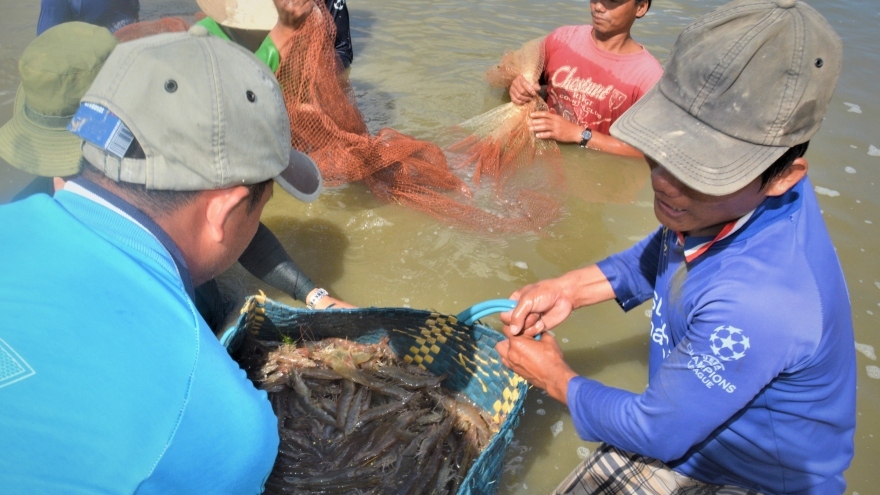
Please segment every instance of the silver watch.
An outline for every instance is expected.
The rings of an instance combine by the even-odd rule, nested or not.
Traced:
[[[585,128],[581,134],[581,136],[580,147],[585,148],[587,147],[587,143],[588,143],[592,136],[592,132],[589,128]]]

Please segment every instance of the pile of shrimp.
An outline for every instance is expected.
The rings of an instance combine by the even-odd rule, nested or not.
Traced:
[[[463,395],[450,392],[440,386],[443,376],[436,376],[415,365],[407,365],[397,358],[385,340],[375,344],[361,344],[342,339],[327,339],[297,344],[248,340],[239,361],[259,388],[267,391],[277,417],[281,442],[273,470],[266,484],[266,493],[411,494],[455,494],[473,462],[498,430],[499,425],[486,413]]]

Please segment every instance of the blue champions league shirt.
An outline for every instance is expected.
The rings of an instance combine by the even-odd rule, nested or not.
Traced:
[[[608,387],[580,376],[569,381],[568,402],[579,436],[662,460],[681,473],[704,482],[746,486],[766,493],[840,494],[846,489],[843,473],[852,459],[856,396],[855,350],[850,303],[842,271],[808,178],[780,197],[766,198],[739,231],[718,242],[689,264],[684,261],[684,250],[708,239],[686,238],[682,247],[675,233],[662,228],[626,252],[616,254],[599,263],[625,311],[653,299],[650,336],[649,381],[646,390],[639,394]]]

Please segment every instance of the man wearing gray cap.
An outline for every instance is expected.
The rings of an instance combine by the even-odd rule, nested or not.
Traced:
[[[70,129],[83,139],[84,170],[53,197],[41,195],[0,207],[0,260],[0,308],[5,316],[0,335],[0,433],[7,455],[0,458],[0,484],[7,493],[260,493],[273,464],[278,443],[277,421],[264,392],[256,390],[212,333],[193,305],[193,288],[227,268],[239,257],[255,233],[261,212],[272,193],[272,181],[301,200],[313,200],[322,189],[317,167],[307,156],[291,150],[289,122],[278,84],[265,65],[244,49],[208,35],[202,27],[186,33],[161,35],[119,45],[107,60],[71,121]]]
[[[508,340],[497,344],[504,363],[569,407],[575,427],[582,439],[604,443],[558,487],[556,493],[756,493],[839,494],[845,492],[844,472],[853,457],[856,376],[852,319],[845,281],[810,182],[804,152],[822,121],[840,72],[843,47],[839,38],[819,12],[797,0],[735,0],[696,20],[680,34],[657,85],[612,126],[612,134],[643,152],[651,169],[655,213],[662,226],[634,247],[590,266],[516,290],[517,308],[502,316]],[[531,338],[558,325],[575,308],[615,299],[626,311],[652,299],[647,388],[641,394],[617,389],[577,375],[566,363],[552,333],[537,341]]]

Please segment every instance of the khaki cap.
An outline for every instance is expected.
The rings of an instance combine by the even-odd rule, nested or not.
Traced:
[[[842,41],[825,19],[809,5],[797,0],[736,0],[720,7],[690,24],[679,36],[668,58],[663,76],[651,90],[613,124],[611,134],[635,147],[659,163],[687,186],[704,193],[719,196],[740,190],[761,174],[790,147],[808,141],[820,127],[841,71]]]
[[[322,187],[322,180],[316,164],[307,156],[291,148],[289,119],[279,85],[271,71],[251,53],[237,45],[210,35],[204,27],[195,25],[186,33],[162,34],[120,44],[83,98],[83,108],[98,106],[110,111],[125,125],[144,151],[144,158],[122,158],[89,141],[83,143],[83,156],[112,180],[145,185],[147,189],[178,191],[201,191],[253,184],[273,179],[286,191],[302,201],[317,199]],[[82,135],[89,134],[90,121],[80,119],[78,112],[70,126]]]

